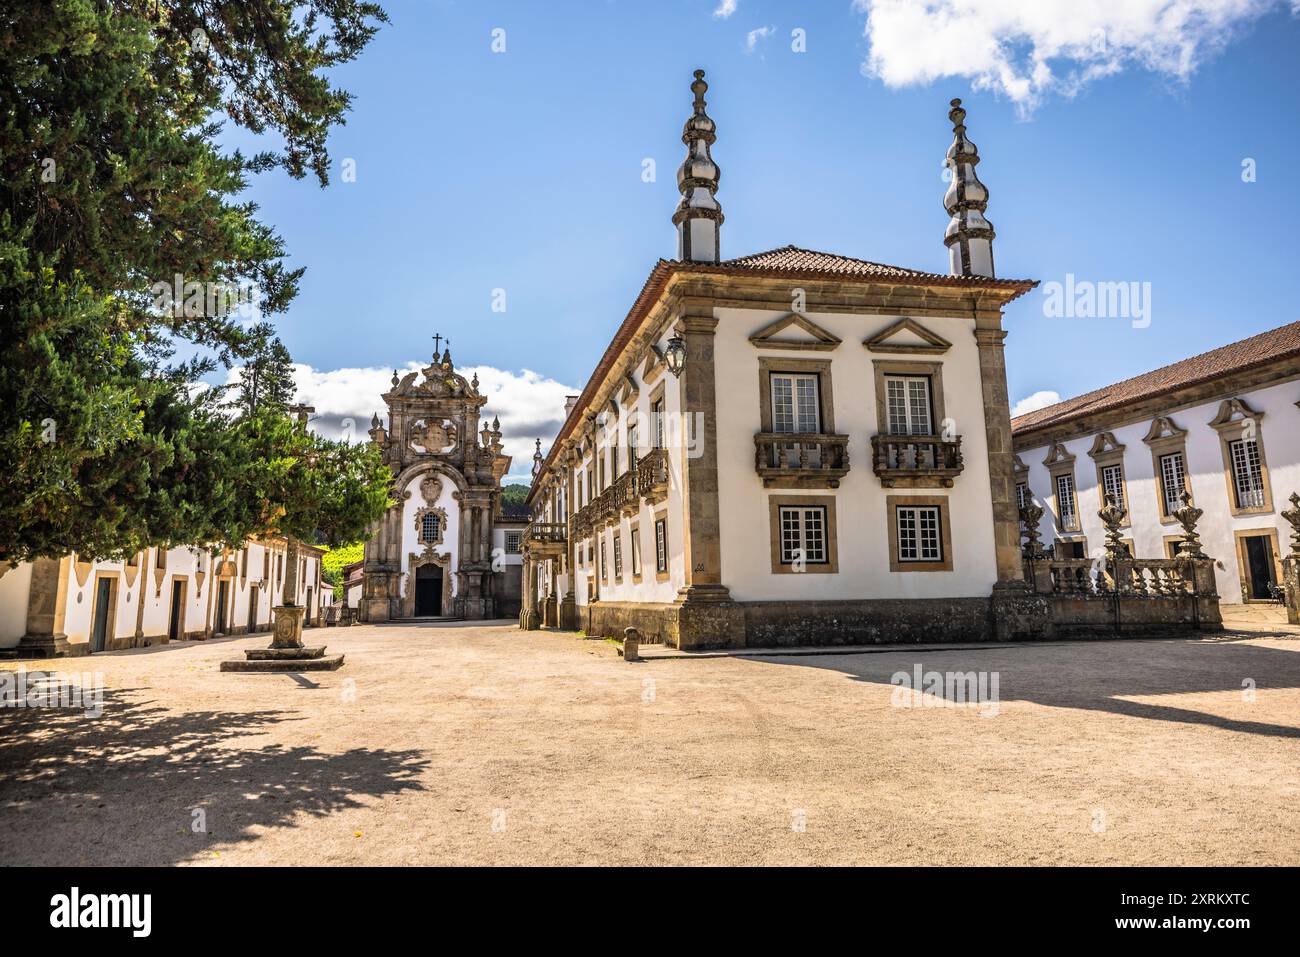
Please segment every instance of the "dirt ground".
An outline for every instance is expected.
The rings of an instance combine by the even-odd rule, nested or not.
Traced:
[[[504,624],[364,627],[308,632],[348,658],[340,672],[298,675],[219,673],[217,663],[268,641],[265,636],[174,645],[54,662],[2,662],[0,668],[101,672],[107,690],[100,718],[72,709],[0,708],[0,864],[367,864],[1300,864],[1300,637],[1079,643],[821,656],[624,662],[610,643],[547,632],[524,633]],[[918,699],[897,695],[890,676],[919,665],[926,671],[997,674],[997,706],[941,706],[955,691]]]

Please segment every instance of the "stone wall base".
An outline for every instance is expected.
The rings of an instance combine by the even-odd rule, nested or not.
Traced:
[[[1055,596],[1051,598],[1052,616],[1058,638],[1164,637],[1206,631],[1222,631],[1222,620],[1217,597],[1164,596],[1157,599],[1127,596]]]

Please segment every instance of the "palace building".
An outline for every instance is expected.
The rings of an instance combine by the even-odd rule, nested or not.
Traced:
[[[1041,634],[1047,612],[1025,581],[1014,491],[1011,429],[1003,353],[1003,309],[1037,283],[994,276],[993,227],[983,216],[989,194],[975,172],[981,157],[967,135],[961,101],[952,101],[947,193],[949,273],[939,274],[789,246],[734,258],[721,256],[724,218],[717,194],[721,174],[710,153],[718,132],[706,109],[704,72],[695,72],[693,109],[681,133],[687,156],[676,176],[682,199],[672,218],[678,233],[678,256],[654,267],[546,454],[536,456],[524,561],[523,628],[551,625],[616,637],[632,626],[646,639],[688,648],[839,641],[971,640]]]
[[[1293,323],[1015,418],[1013,424],[1018,501],[1037,501],[1043,512],[1037,529],[1056,555],[1080,558],[1094,556],[1103,539],[1098,512],[1107,493],[1127,513],[1120,521],[1128,550],[1170,556],[1180,537],[1176,514],[1184,490],[1202,511],[1200,534],[1207,553],[1214,556],[1217,592],[1224,603],[1280,600],[1284,556],[1293,525],[1282,516],[1289,496],[1300,490],[1300,386],[1300,323]]]

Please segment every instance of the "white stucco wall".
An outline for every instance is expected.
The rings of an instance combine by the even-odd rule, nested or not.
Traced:
[[[424,552],[425,546],[419,539],[419,530],[416,525],[416,514],[426,506],[438,506],[445,512],[445,524],[442,543],[434,547],[439,554],[451,555],[450,571],[452,595],[456,594],[458,585],[454,571],[459,566],[460,506],[453,496],[457,489],[455,482],[449,474],[436,470],[426,470],[416,474],[409,479],[403,489],[410,493],[403,505],[401,533],[401,567],[404,574],[401,580],[401,597],[405,598],[412,581],[409,565],[409,555]],[[436,501],[426,503],[420,484],[434,474],[440,481],[442,486]]]
[[[718,427],[719,498],[723,580],[737,600],[908,598],[987,596],[997,577],[982,395],[973,318],[923,318],[918,322],[953,344],[943,355],[915,356],[869,352],[861,343],[898,321],[900,317],[810,313],[806,317],[843,340],[832,352],[756,348],[748,338],[788,312],[725,308],[714,311],[719,318],[715,342]],[[831,361],[835,432],[848,435],[849,471],[837,489],[765,489],[756,471],[754,435],[761,430],[759,356]],[[942,362],[944,410],[962,438],[964,468],[951,489],[885,489],[872,471],[870,438],[878,429],[873,360],[906,361]],[[811,497],[832,495],[836,498],[839,574],[777,574],[772,572],[768,498],[806,494]],[[886,495],[947,496],[951,526],[953,571],[890,572]]]
[[[1234,533],[1243,530],[1275,530],[1283,556],[1289,547],[1290,525],[1278,515],[1292,491],[1300,490],[1300,413],[1295,404],[1300,393],[1294,380],[1238,394],[1251,408],[1264,413],[1258,429],[1267,465],[1273,513],[1232,516],[1218,432],[1208,424],[1219,413],[1220,399],[1166,412],[1178,427],[1186,430],[1186,467],[1195,505],[1205,511],[1197,526],[1205,553],[1216,560],[1216,581],[1221,603],[1242,602],[1240,570]],[[1150,448],[1142,441],[1153,421],[1148,418],[1109,429],[1125,448],[1123,462],[1129,496],[1130,526],[1123,535],[1132,540],[1137,557],[1165,558],[1164,537],[1182,533],[1177,523],[1162,524],[1159,515],[1159,489]],[[1067,451],[1076,456],[1075,477],[1081,529],[1091,553],[1104,544],[1104,529],[1097,513],[1101,505],[1094,460],[1088,454],[1097,433],[1091,432],[1063,443]],[[1051,446],[1046,444],[1023,447],[1017,454],[1028,468],[1028,486],[1045,513],[1039,527],[1044,546],[1058,539],[1052,483],[1043,462]]]
[[[168,550],[160,582],[156,549],[141,553],[138,568],[128,568],[123,561],[72,562],[68,571],[63,632],[72,643],[89,642],[93,626],[98,578],[106,576],[115,582],[116,600],[110,634],[120,639],[135,636],[138,630],[146,638],[157,638],[168,634],[174,582],[184,581],[182,631],[193,633],[215,626],[217,619],[214,603],[221,589],[212,572],[215,563],[208,551],[179,547]],[[227,580],[227,625],[231,628],[246,628],[250,623],[249,615],[253,586],[258,586],[256,626],[265,630],[272,618],[272,605],[280,603],[284,586],[283,574],[277,576],[276,555],[283,555],[283,543],[264,544],[249,542],[246,567],[240,552],[231,554],[237,573]],[[32,566],[24,563],[0,578],[0,648],[16,646],[25,632]],[[305,550],[299,557],[306,584],[299,587],[298,602],[306,603],[310,587],[313,610],[319,603],[319,557]],[[263,580],[263,553],[270,550],[269,582]],[[200,589],[197,572],[203,571],[205,579]]]

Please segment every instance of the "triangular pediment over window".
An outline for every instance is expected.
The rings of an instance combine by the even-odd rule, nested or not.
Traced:
[[[1222,401],[1214,419],[1209,422],[1210,427],[1219,428],[1251,420],[1257,421],[1263,417],[1263,413],[1255,411],[1242,398],[1233,398]]]
[[[792,313],[765,326],[750,336],[750,342],[757,348],[772,348],[826,351],[831,351],[841,343],[840,339],[808,318],[797,313]]]
[[[950,342],[911,318],[902,318],[864,341],[863,345],[870,351],[886,353],[918,354],[933,355],[945,353],[952,346]]]
[[[1048,454],[1043,462],[1044,466],[1048,467],[1069,465],[1075,461],[1075,456],[1067,451],[1064,445],[1059,441],[1054,441],[1051,446]]]

